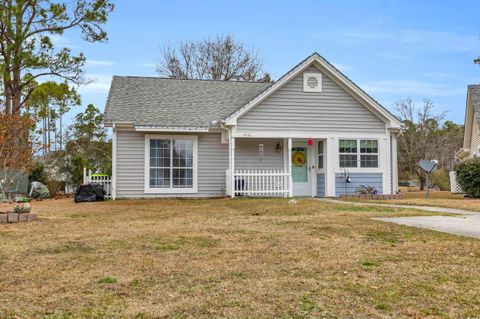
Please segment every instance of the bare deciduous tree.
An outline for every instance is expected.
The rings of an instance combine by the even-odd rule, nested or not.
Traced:
[[[210,38],[200,41],[180,41],[176,48],[166,44],[161,50],[161,61],[157,68],[157,72],[162,76],[179,79],[197,79],[220,80],[259,81],[270,81],[270,74],[261,74],[262,68],[262,61],[253,50],[246,49],[244,44],[235,41],[231,35],[218,35],[214,38]]]
[[[7,198],[8,193],[14,193],[18,192],[18,188],[22,178],[27,175],[32,164],[32,155],[34,151],[28,135],[33,127],[34,123],[27,115],[13,115],[0,113],[0,194],[2,198]]]
[[[451,169],[453,162],[452,162],[454,151],[461,146],[462,140],[462,127],[450,121],[443,122],[446,114],[444,111],[437,114],[433,111],[434,105],[432,101],[425,99],[421,107],[417,107],[411,98],[397,102],[396,107],[398,113],[405,126],[405,130],[398,140],[399,164],[400,172],[416,175],[421,185],[421,189],[424,189],[425,177],[424,173],[418,166],[418,162],[422,159],[439,160],[439,167],[449,169]]]

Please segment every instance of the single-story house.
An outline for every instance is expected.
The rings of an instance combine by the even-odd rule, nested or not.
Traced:
[[[113,129],[113,153],[112,198],[255,196],[285,196],[334,197],[344,193],[354,193],[359,185],[375,186],[380,193],[391,194],[397,192],[397,148],[396,139],[401,129],[400,121],[320,55],[315,52],[273,83],[203,80],[185,80],[151,77],[117,76],[113,78],[105,111],[105,124]]]
[[[480,85],[468,85],[467,96],[465,118],[465,125],[463,146],[460,150],[456,152],[455,156],[457,160],[462,161],[480,156]]]

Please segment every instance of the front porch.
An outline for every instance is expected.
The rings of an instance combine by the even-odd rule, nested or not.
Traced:
[[[228,196],[287,197],[297,196],[314,197],[318,196],[317,188],[318,150],[319,140],[307,139],[277,138],[232,138],[230,142],[230,166],[226,173],[226,191]]]
[[[358,144],[354,147],[356,153],[342,154],[340,143],[357,141],[353,139],[347,140],[340,137],[326,137],[322,138],[229,138],[229,167],[226,171],[226,195],[232,197],[242,196],[253,197],[338,197],[344,194],[355,194],[358,186],[362,185],[375,187],[379,194],[391,194],[391,187],[388,168],[381,163],[389,162],[384,158],[389,152],[387,140],[373,139],[358,140]],[[367,156],[361,153],[360,141],[374,141],[375,148]],[[372,167],[362,167],[370,163]],[[358,166],[344,168],[345,165]]]

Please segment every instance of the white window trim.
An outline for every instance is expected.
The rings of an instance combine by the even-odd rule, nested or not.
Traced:
[[[326,140],[322,139],[318,139],[320,140],[316,140],[316,159],[315,164],[317,168],[317,173],[325,173],[326,169]],[[319,156],[322,155],[323,157],[323,168],[320,168],[318,164],[319,162]],[[319,142],[323,142],[323,149],[321,154],[320,151],[318,147]]]
[[[381,147],[380,139],[372,138],[363,138],[339,137],[335,146],[336,148],[336,167],[338,172],[345,170],[352,172],[383,172],[383,164],[381,156],[382,151]],[[357,144],[357,153],[340,153],[339,146],[340,140],[356,140]],[[357,154],[357,167],[340,167],[340,156],[345,154]],[[373,141],[371,140],[377,141],[377,146],[378,150],[377,153],[361,153],[360,146],[360,141],[364,141],[366,140]],[[361,167],[361,154],[366,155],[377,155],[378,159],[378,167]]]
[[[144,168],[145,172],[144,176],[145,180],[144,187],[144,192],[148,194],[173,194],[198,193],[198,136],[194,135],[168,135],[146,134],[145,137],[145,161]],[[150,187],[150,139],[164,139],[187,140],[193,140],[193,188],[154,188]]]

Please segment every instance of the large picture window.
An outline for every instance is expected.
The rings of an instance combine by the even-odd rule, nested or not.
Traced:
[[[197,141],[196,137],[192,137],[176,136],[172,137],[164,136],[147,136],[146,143],[146,192],[170,193],[191,192],[196,192],[196,145]]]
[[[379,168],[378,158],[379,154],[378,147],[378,140],[368,140],[344,139],[339,141],[339,164],[340,168]]]

